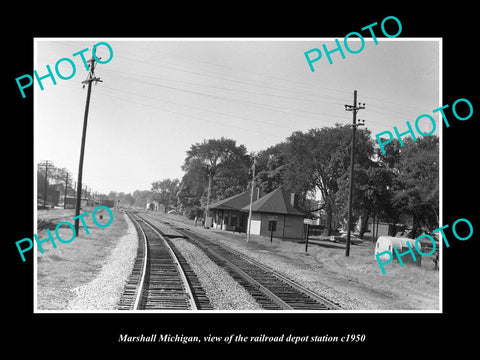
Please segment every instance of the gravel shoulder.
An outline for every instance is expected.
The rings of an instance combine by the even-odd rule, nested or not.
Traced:
[[[119,239],[117,245],[106,259],[104,265],[99,273],[93,280],[86,284],[73,289],[74,296],[69,302],[67,306],[67,310],[116,310],[119,301],[129,276],[132,270],[137,252],[138,242],[137,233],[133,224],[126,214],[123,214],[128,227],[127,234]]]
[[[136,256],[137,236],[133,224],[129,225],[129,221],[122,212],[113,211],[113,224],[103,229],[94,224],[91,215],[91,209],[85,208],[90,214],[84,217],[89,234],[81,222],[78,236],[71,243],[61,243],[57,241],[54,249],[50,241],[43,243],[43,255],[37,250],[36,265],[36,307],[37,311],[54,310],[110,309],[115,300],[113,288],[119,289],[122,277],[127,273],[129,274],[133,265],[132,257]],[[63,239],[69,239],[72,234],[68,227],[61,227],[58,232]],[[48,237],[46,230],[41,230],[38,235],[39,239],[44,239]],[[104,214],[102,209],[96,214]],[[104,221],[108,221],[107,213]]]

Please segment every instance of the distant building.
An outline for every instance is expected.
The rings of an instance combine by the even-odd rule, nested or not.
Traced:
[[[366,225],[365,231],[365,235],[372,236],[375,234],[376,239],[380,236],[389,236],[406,237],[408,233],[407,226],[401,223],[394,224],[376,220],[374,224],[372,217],[369,218]],[[357,221],[354,231],[360,232],[361,221]]]
[[[72,209],[76,207],[76,197],[68,196],[65,198],[66,204],[65,208],[72,208]],[[88,201],[87,198],[82,198],[81,201],[81,207],[84,207],[88,205]]]
[[[115,206],[115,202],[113,200],[105,199],[103,200],[99,200],[97,203],[97,204],[102,205],[107,207],[112,208]]]
[[[159,203],[159,202],[154,200],[153,202],[148,202],[146,205],[146,210],[159,212],[164,213],[166,213],[164,205]]]

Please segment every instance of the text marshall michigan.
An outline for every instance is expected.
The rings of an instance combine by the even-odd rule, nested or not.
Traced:
[[[179,342],[185,344],[191,342],[200,342],[200,339],[196,336],[186,336],[182,334],[181,335],[175,334],[176,335],[166,334],[160,334],[158,337],[158,342]],[[157,342],[157,334],[152,334],[148,336],[145,336],[142,334],[138,336],[131,336],[127,334],[120,334],[118,342]]]

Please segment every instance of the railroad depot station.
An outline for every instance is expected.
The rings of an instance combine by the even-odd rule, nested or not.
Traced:
[[[304,239],[306,235],[306,223],[317,226],[325,223],[325,215],[322,210],[310,212],[298,204],[298,194],[288,192],[280,187],[266,195],[260,188],[255,187],[253,192],[249,189],[243,192],[210,204],[206,219],[197,218],[197,222],[201,223],[206,228],[241,233],[248,233],[248,224],[250,205],[252,200],[252,213],[250,234],[295,240]],[[391,224],[368,218],[366,226],[366,231],[371,233],[374,227],[376,236],[387,236],[394,232]],[[156,201],[147,203],[145,210],[154,212],[166,213],[165,206]],[[335,216],[332,220],[336,228],[341,227],[339,219]],[[358,222],[354,231],[359,231],[360,222]]]
[[[287,193],[283,188],[279,188],[269,193],[264,195],[260,188],[255,188],[253,192],[253,201],[251,205],[252,212],[250,233],[256,235],[274,236],[279,238],[300,239],[304,238],[305,233],[304,226],[304,219],[316,217],[316,216],[298,206],[297,194],[291,193]],[[211,228],[237,232],[247,232],[250,206],[251,189],[241,193],[225,199],[212,203],[209,207],[210,215],[207,219],[205,226]]]

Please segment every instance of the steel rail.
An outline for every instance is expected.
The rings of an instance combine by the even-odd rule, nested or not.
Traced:
[[[191,310],[197,310],[197,305],[195,301],[193,293],[189,283],[182,266],[181,266],[180,262],[177,257],[170,245],[165,238],[154,226],[144,219],[138,215],[136,216],[140,218],[141,222],[142,221],[154,231],[162,240],[166,246],[172,259],[176,266],[183,283],[185,291],[187,295],[189,305]]]
[[[139,224],[138,227],[141,231],[143,237],[144,243],[144,253],[141,278],[135,299],[133,309],[135,310],[139,310],[140,304],[141,299],[143,294],[143,289],[145,281],[147,265],[147,260],[149,255],[148,248],[147,239],[146,235],[144,231]],[[132,214],[131,217],[132,221],[138,221],[137,218],[136,220]]]
[[[324,303],[332,309],[338,310],[342,308],[337,304],[328,299],[321,296],[309,289],[299,284],[293,280],[261,263],[254,259],[250,258],[234,249],[228,248],[228,250],[234,253],[238,256],[251,263],[265,270],[265,271],[269,271],[275,276],[283,281],[292,287],[308,296],[314,300],[320,302]],[[220,247],[224,247],[221,243]]]
[[[199,238],[213,244],[223,250],[236,256],[246,262],[255,266],[268,273],[287,285],[311,299],[311,300],[324,306],[329,310],[338,310],[342,308],[339,305],[324,297],[319,295],[294,281],[282,274],[255,260],[238,251],[217,242],[213,242],[210,240],[185,228],[180,228],[173,225],[162,220],[156,219],[158,221],[165,223],[176,231],[184,235],[188,239],[196,244],[213,257],[224,263],[246,281],[250,283],[256,289],[261,292],[282,309],[287,310],[292,310],[296,309],[282,299],[250,275],[219,253],[197,239]]]
[[[295,310],[292,306],[282,299],[253,277],[238,267],[225,257],[214,250],[209,248],[206,244],[202,244],[198,241],[194,240],[196,244],[202,248],[202,249],[226,264],[236,272],[244,279],[251,284],[271,300],[283,310]],[[240,256],[241,254],[231,249],[221,245],[222,244],[215,243],[215,246],[219,246],[221,248],[225,251],[230,252],[239,257],[245,261],[254,265],[250,258],[244,256]],[[267,267],[262,266],[261,269],[267,272],[272,275],[276,275],[274,271]],[[188,230],[175,228],[178,231],[188,236],[184,233]]]
[[[175,228],[178,232],[186,236],[187,241],[189,241],[195,244],[212,257],[225,264],[231,269],[238,275],[252,286],[259,291],[274,303],[280,308],[286,310],[293,310],[293,308],[288,304],[276,295],[255,279],[230,261],[207,246],[195,240],[194,240],[179,229]],[[155,226],[149,222],[143,217],[144,222],[151,226]]]
[[[255,279],[229,260],[203,244],[196,241],[194,242],[206,252],[220,261],[226,264],[245,280],[249,283],[255,288],[266,296],[282,309],[287,310],[293,310],[293,308],[279,297]],[[188,239],[191,240],[191,238]]]

